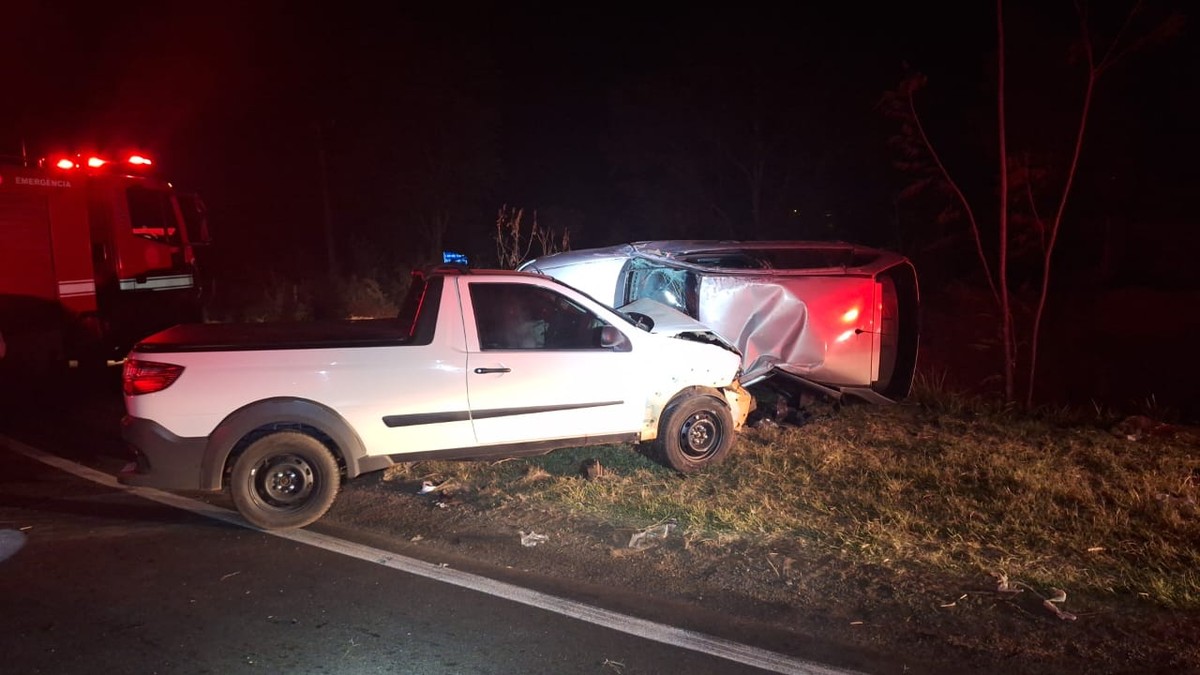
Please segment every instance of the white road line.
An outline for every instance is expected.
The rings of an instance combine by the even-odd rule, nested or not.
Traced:
[[[0,444],[15,452],[81,478],[112,488],[126,491],[142,498],[224,522],[384,566],[393,569],[505,599],[639,637],[778,673],[797,675],[854,675],[854,671],[841,670],[735,642],[638,618],[411,558],[380,549],[305,530],[270,531],[260,529],[248,523],[235,512],[200,501],[150,488],[123,486],[115,477],[25,444],[0,434]]]

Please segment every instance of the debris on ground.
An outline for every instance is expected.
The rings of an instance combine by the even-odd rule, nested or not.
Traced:
[[[814,400],[810,397],[802,397],[797,400],[791,400],[786,396],[779,394],[772,396],[768,394],[756,400],[756,405],[747,420],[746,425],[752,428],[770,429],[785,426],[798,427],[806,425],[814,421],[817,417],[811,407]]]
[[[447,479],[439,483],[427,479],[422,481],[421,487],[417,490],[417,494],[431,497],[431,505],[437,508],[447,508],[461,504],[462,500],[457,495],[458,486],[451,480]]]
[[[678,526],[675,520],[669,520],[669,521],[649,527],[634,533],[631,537],[627,547],[636,550],[644,550],[653,546],[655,541],[665,540],[673,530]]]
[[[1061,609],[1058,606],[1066,601],[1066,593],[1063,589],[1052,588],[1052,596],[1043,600],[1043,606],[1055,614],[1059,619],[1071,621],[1077,620],[1077,616]]]
[[[1057,588],[1051,588],[1051,593],[1049,597],[1043,597],[1036,589],[1020,581],[1010,583],[1007,574],[1000,573],[992,575],[998,579],[997,592],[1004,593],[1020,593],[1024,590],[1028,590],[1042,600],[1042,606],[1053,613],[1061,620],[1072,621],[1077,620],[1077,616],[1058,607],[1067,600],[1065,590]]]
[[[951,608],[957,606],[957,603],[967,598],[969,594],[963,592],[956,600],[946,603],[938,605],[941,608]]]
[[[519,531],[521,545],[525,547],[533,547],[540,543],[546,542],[549,538],[548,535],[540,534],[530,530],[529,534],[522,530]]]
[[[426,495],[438,491],[444,491],[452,486],[449,480],[439,483],[435,483],[430,480],[424,480],[417,494]]]
[[[456,506],[461,504],[463,501],[454,494],[442,491],[439,491],[433,501],[433,505],[438,508],[448,508],[452,506]]]

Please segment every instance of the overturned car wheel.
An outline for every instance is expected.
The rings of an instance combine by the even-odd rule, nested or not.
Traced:
[[[724,402],[710,395],[692,395],[670,405],[661,418],[657,447],[665,464],[682,473],[689,473],[720,462],[728,455],[734,439],[734,426],[732,416]]]
[[[263,437],[251,444],[235,461],[230,481],[233,500],[240,514],[253,524],[265,529],[303,528],[320,518],[331,506],[340,488],[340,475],[337,463],[331,452],[319,441],[311,436],[296,432],[280,432]]]

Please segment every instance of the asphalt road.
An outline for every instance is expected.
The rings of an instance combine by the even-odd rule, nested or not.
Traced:
[[[517,588],[496,588],[470,575],[445,580],[405,570],[421,564],[349,541],[304,532],[292,540],[240,526],[237,518],[201,502],[164,503],[104,481],[123,464],[122,450],[114,434],[120,410],[109,392],[110,381],[39,382],[21,399],[9,398],[0,419],[0,583],[0,671],[7,673],[628,673],[690,673],[833,672],[784,658],[765,670],[718,655],[731,645],[675,638],[669,627],[638,624],[636,619],[568,603],[567,607]]]

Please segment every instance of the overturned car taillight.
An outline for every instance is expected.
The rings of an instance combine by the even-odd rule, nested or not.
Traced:
[[[183,366],[173,364],[127,359],[123,369],[123,393],[130,396],[153,393],[163,390],[170,386],[177,380],[184,370]]]

